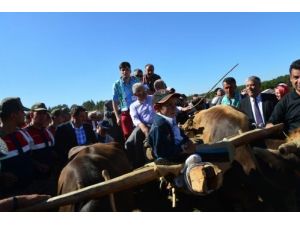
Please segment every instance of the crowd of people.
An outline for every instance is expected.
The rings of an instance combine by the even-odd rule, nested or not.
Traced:
[[[0,106],[1,125],[0,130],[0,197],[5,199],[0,204],[14,205],[11,203],[16,201],[16,196],[35,194],[37,199],[44,194],[48,197],[56,194],[56,181],[61,170],[68,162],[68,152],[73,147],[98,143],[119,142],[123,148],[134,169],[143,165],[149,160],[146,153],[146,147],[152,148],[151,155],[155,160],[161,158],[172,161],[181,161],[195,151],[195,146],[177,125],[180,123],[184,123],[189,117],[199,110],[220,105],[226,105],[235,107],[243,112],[249,117],[249,128],[261,128],[284,122],[286,132],[300,127],[300,60],[296,60],[290,66],[290,80],[294,90],[290,90],[287,84],[281,83],[274,89],[274,93],[265,93],[261,88],[261,79],[257,76],[251,76],[246,79],[246,88],[241,93],[237,89],[236,80],[232,77],[225,78],[222,83],[222,87],[215,89],[215,97],[208,101],[197,95],[189,102],[184,94],[176,93],[175,89],[167,86],[165,81],[158,75],[154,73],[154,65],[146,64],[144,72],[140,69],[135,69],[132,74],[130,62],[123,62],[119,64],[120,77],[113,85],[113,93],[112,100],[106,102],[103,112],[87,112],[83,106],[75,106],[70,109],[55,109],[50,113],[44,103],[36,103],[30,109],[23,106],[20,98],[14,98],[10,97],[2,99]],[[32,201],[34,197],[28,197]]]

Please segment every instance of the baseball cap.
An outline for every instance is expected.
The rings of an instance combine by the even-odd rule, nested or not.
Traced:
[[[160,91],[156,91],[153,95],[153,98],[152,103],[155,104],[160,104],[164,103],[170,99],[171,97],[175,97],[179,98],[181,95],[178,93],[170,93],[169,91],[165,90],[158,90]]]
[[[28,111],[31,110],[23,106],[19,97],[7,97],[2,100],[0,104],[0,113],[4,114],[8,114],[19,111],[20,110]]]
[[[48,111],[46,105],[44,103],[38,102],[39,103],[35,103],[31,108],[31,111]]]

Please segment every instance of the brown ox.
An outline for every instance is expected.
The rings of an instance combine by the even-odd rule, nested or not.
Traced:
[[[204,143],[213,143],[221,140],[225,137],[232,136],[249,130],[248,117],[243,113],[234,108],[229,106],[218,105],[205,110],[203,110],[195,114],[194,118],[188,120],[182,127],[186,134],[191,138],[200,135]]]
[[[234,211],[292,211],[297,210],[295,199],[295,177],[293,171],[295,167],[290,165],[287,159],[275,152],[260,148],[252,148],[248,145],[235,148],[235,155],[229,169],[225,172],[224,177],[223,187],[218,191],[220,202],[223,206],[225,210]],[[248,130],[248,119],[246,115],[239,111],[231,107],[225,106],[216,106],[206,110],[200,111],[193,119],[186,122],[182,127],[190,137],[200,139],[205,143],[214,143],[221,140],[226,137],[232,136]],[[280,147],[282,153],[284,152],[286,145]],[[290,149],[289,151],[295,151]]]
[[[182,127],[186,134],[192,139],[196,141],[200,140],[205,144],[218,142],[224,139],[224,138],[234,136],[249,130],[249,126],[248,117],[243,113],[231,106],[218,105],[205,110],[199,112],[192,118],[187,121]],[[241,148],[236,149],[235,158],[236,161],[240,162],[244,170],[248,175],[251,169],[255,169],[255,163],[252,161],[248,151],[243,147],[239,147]],[[220,166],[222,167],[227,164],[225,164]]]
[[[123,150],[119,147],[118,143],[112,143],[106,144],[98,143],[92,145],[74,148],[69,155],[72,159],[63,169],[60,175],[58,183],[58,194],[63,194],[83,188],[90,185],[104,181],[102,174],[102,170],[107,170],[111,178],[113,178],[122,175],[131,171],[132,169]],[[60,207],[59,211],[111,211],[111,206],[107,197],[89,200],[75,204]],[[132,210],[132,204],[131,194],[127,192],[121,192],[115,195],[116,207],[118,211],[127,211]]]

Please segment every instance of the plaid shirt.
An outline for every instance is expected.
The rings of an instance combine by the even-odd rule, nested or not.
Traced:
[[[75,127],[73,123],[72,124],[72,125],[75,131],[77,141],[78,145],[82,145],[86,144],[87,140],[84,128],[82,127],[84,126],[82,126],[78,128]]]

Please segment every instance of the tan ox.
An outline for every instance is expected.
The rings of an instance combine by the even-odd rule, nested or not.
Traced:
[[[192,118],[187,121],[182,127],[184,131],[190,138],[196,142],[200,140],[205,144],[218,142],[224,139],[224,138],[234,136],[249,130],[249,126],[248,117],[237,109],[230,106],[218,105],[205,110],[199,112]],[[249,159],[252,159],[252,157],[247,150],[248,147],[243,146],[236,149],[235,152],[234,159],[240,163],[245,173],[248,174],[252,169],[256,169],[254,161]],[[228,163],[219,163],[219,165],[223,170],[227,170],[229,165]]]
[[[233,136],[238,134],[249,130],[248,117],[243,113],[239,111],[235,108],[228,106],[219,105],[208,109],[198,112],[193,118],[188,120],[182,127],[186,134],[191,138],[198,137],[200,136],[204,143],[213,143],[221,140],[225,137]]]

